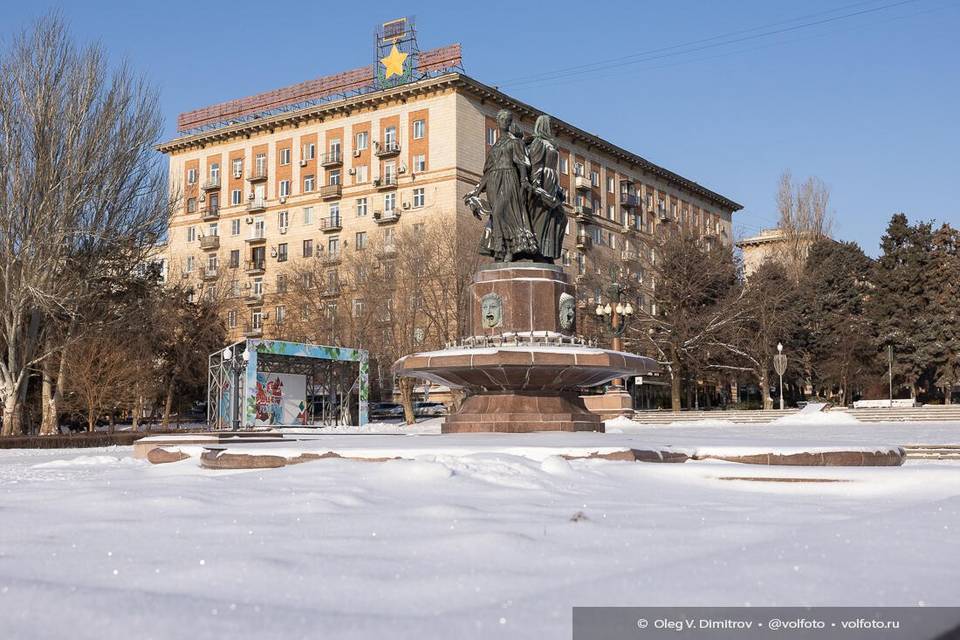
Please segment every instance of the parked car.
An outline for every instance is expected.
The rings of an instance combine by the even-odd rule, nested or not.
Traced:
[[[369,405],[368,410],[370,418],[377,419],[381,419],[402,418],[403,414],[403,409],[401,405],[397,403],[387,402],[376,402]]]
[[[414,412],[415,416],[428,417],[444,416],[448,413],[446,406],[440,402],[416,402],[414,405]]]

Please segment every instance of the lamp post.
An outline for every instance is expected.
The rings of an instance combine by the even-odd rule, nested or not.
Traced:
[[[621,300],[623,289],[620,284],[615,284],[610,287],[611,302],[604,304],[600,299],[594,312],[612,337],[612,348],[616,351],[623,351],[623,345],[622,338],[625,332],[627,321],[632,317],[634,310],[630,303],[623,304]],[[625,387],[622,379],[617,378],[611,382],[611,390],[620,391]]]
[[[787,357],[783,353],[783,347],[782,343],[778,342],[777,347],[778,354],[774,358],[774,364],[775,370],[779,376],[779,407],[781,411],[784,409],[784,400],[783,377],[786,370],[787,362]]]

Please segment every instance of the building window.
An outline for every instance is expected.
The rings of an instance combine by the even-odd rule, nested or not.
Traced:
[[[287,293],[287,283],[286,274],[281,273],[277,275],[276,286],[278,293]]]
[[[238,268],[240,260],[240,249],[235,249],[230,251],[229,266],[231,268]]]
[[[352,300],[352,313],[354,318],[358,318],[362,316],[364,311],[364,303],[362,299],[357,298]]]
[[[329,153],[331,159],[339,161],[341,158],[341,143],[340,138],[329,140]]]
[[[185,271],[188,273],[192,273],[194,269],[194,263],[195,261],[193,256],[188,256],[186,259],[186,267]]]
[[[208,226],[208,234],[206,235],[213,236],[218,236],[218,223],[210,223]]]
[[[288,257],[288,243],[279,243],[277,249],[277,262],[283,262],[287,261]]]
[[[328,245],[327,247],[328,255],[332,257],[339,255],[339,236],[333,236],[328,239]]]
[[[235,189],[231,191],[231,205],[236,206],[242,204],[242,191],[239,189]]]
[[[367,215],[367,198],[356,198],[356,215],[359,217],[363,217]]]
[[[569,251],[566,249],[562,249],[561,257],[563,266],[567,267],[571,266],[571,262],[570,255]]]
[[[607,176],[607,191],[611,193],[615,192],[614,182],[615,182],[613,177],[611,176]]]
[[[266,153],[258,153],[255,158],[255,176],[262,176],[266,174]]]
[[[396,193],[389,193],[384,195],[384,212],[391,212],[395,209],[396,201]]]
[[[413,139],[423,139],[425,136],[425,121],[421,119],[413,121]]]
[[[413,170],[416,172],[424,172],[426,167],[425,154],[418,154],[414,156],[413,163]]]
[[[281,229],[286,229],[289,225],[289,213],[286,209],[278,212],[278,227]]]
[[[198,172],[196,168],[191,168],[187,170],[187,184],[196,184],[197,180],[197,176]]]
[[[389,126],[384,129],[384,148],[389,149],[393,147],[397,142],[396,137],[396,127],[393,126]]]
[[[313,160],[315,157],[315,153],[316,151],[314,143],[305,143],[302,148],[302,160]]]
[[[559,172],[565,175],[568,174],[569,168],[569,160],[565,157],[561,156],[559,164]]]
[[[306,193],[311,192],[315,190],[315,179],[314,175],[307,175],[304,177],[303,190]]]
[[[424,206],[425,200],[425,188],[415,188],[413,191],[413,207],[418,208]]]
[[[261,329],[262,327],[263,316],[262,311],[253,311],[251,315],[251,323],[253,329]]]
[[[196,212],[197,206],[197,198],[189,198],[187,201],[187,212],[192,213]]]
[[[592,169],[590,177],[592,186],[597,187],[600,185],[600,175],[598,171]]]
[[[362,165],[354,168],[355,173],[354,178],[354,183],[359,184],[366,183],[369,178],[368,165]]]
[[[584,175],[585,168],[582,162],[577,161],[574,165],[574,175],[579,177]]]
[[[288,146],[288,148],[283,148],[279,150],[279,163],[281,166],[285,165],[289,165],[291,160],[291,150]]]
[[[219,196],[216,192],[212,194],[210,194],[209,199],[208,208],[211,213],[217,214],[219,211]]]
[[[282,180],[279,184],[279,197],[286,197],[290,195],[290,180]]]
[[[357,232],[355,235],[355,241],[354,245],[355,249],[359,250],[363,250],[367,245],[367,232]]]
[[[236,310],[230,310],[227,315],[228,319],[228,324],[229,328],[233,329],[237,327],[237,315],[238,315]]]
[[[276,324],[283,324],[286,316],[286,309],[284,305],[277,305],[275,311]]]
[[[313,239],[304,239],[302,247],[302,257],[309,258],[313,256]]]
[[[616,210],[615,206],[611,204],[612,205],[608,205],[608,219],[611,220],[615,220],[616,214]]]
[[[331,222],[336,224],[340,224],[340,216],[339,203],[334,203],[329,206],[329,217]]]
[[[356,142],[355,147],[358,151],[367,149],[369,144],[369,132],[365,131],[356,133]]]
[[[305,207],[302,209],[303,223],[305,225],[311,225],[313,218],[313,207]]]
[[[192,242],[196,241],[197,235],[195,227],[187,227],[187,241]]]
[[[337,185],[341,184],[341,173],[339,169],[329,171],[329,180],[328,185]]]
[[[213,184],[219,184],[219,172],[220,168],[219,163],[214,162],[210,164],[209,170],[210,182]]]
[[[491,127],[487,127],[486,132],[486,143],[488,146],[492,146],[496,144],[497,138],[497,130]]]
[[[241,223],[240,219],[235,219],[231,221],[231,235],[236,236],[240,234],[241,227],[240,224]]]
[[[242,177],[243,165],[243,161],[240,157],[232,160],[232,173],[233,177],[238,179]]]

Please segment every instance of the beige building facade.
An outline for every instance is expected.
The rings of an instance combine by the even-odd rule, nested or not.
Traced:
[[[169,278],[228,282],[229,295],[243,302],[230,307],[226,321],[232,337],[277,335],[287,313],[279,277],[294,261],[319,260],[335,272],[347,252],[366,250],[370,244],[388,247],[400,228],[435,224],[477,225],[462,198],[479,181],[487,149],[497,140],[496,113],[504,107],[513,111],[527,134],[541,112],[463,74],[452,71],[439,76],[243,122],[216,126],[168,141],[159,147],[169,158],[170,189],[178,204],[170,220],[165,260]],[[562,263],[573,275],[584,273],[592,251],[627,264],[637,264],[644,238],[663,223],[695,228],[707,241],[732,246],[732,215],[742,207],[735,202],[568,123],[554,119],[554,131],[561,154],[561,184],[567,192],[568,229]],[[338,287],[336,277],[318,285],[318,295],[334,298],[350,295]]]

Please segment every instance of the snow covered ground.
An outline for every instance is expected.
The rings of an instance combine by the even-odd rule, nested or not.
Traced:
[[[656,464],[534,457],[504,453],[423,454],[414,459],[379,463],[334,459],[264,471],[207,471],[193,459],[156,466],[130,458],[131,449],[0,451],[0,627],[8,638],[488,638],[569,638],[572,605],[960,605],[956,543],[960,522],[960,462],[909,461],[902,467],[854,468],[762,467],[719,462]],[[960,441],[960,424],[623,427],[624,435],[677,446],[821,445]],[[438,436],[379,436],[412,448]],[[838,482],[768,482],[740,477],[830,479]],[[374,438],[340,433],[329,439]]]

